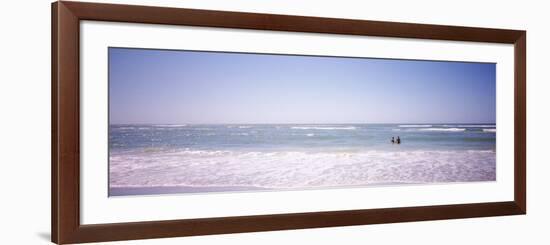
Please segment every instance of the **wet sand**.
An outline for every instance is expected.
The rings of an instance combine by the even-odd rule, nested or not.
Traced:
[[[120,196],[143,195],[149,195],[172,194],[179,194],[186,193],[184,194],[195,193],[223,192],[235,192],[248,191],[269,190],[265,188],[242,186],[223,186],[203,187],[181,186],[177,186],[175,187],[117,187],[109,188],[109,196]]]

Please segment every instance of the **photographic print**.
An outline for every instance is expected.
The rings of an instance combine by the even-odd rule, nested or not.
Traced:
[[[110,47],[109,55],[109,196],[297,190],[386,186],[416,184],[450,184],[496,180],[496,63],[298,55],[145,49]]]

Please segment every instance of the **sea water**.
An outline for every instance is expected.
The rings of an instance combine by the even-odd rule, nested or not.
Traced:
[[[143,124],[127,125],[109,125],[109,185],[111,189],[124,188],[196,187],[206,192],[210,190],[234,191],[239,190],[314,188],[398,184],[416,184],[483,181],[494,181],[496,177],[496,125],[492,124],[231,124],[204,125],[170,124],[147,125]],[[391,138],[400,136],[401,144],[391,144]]]

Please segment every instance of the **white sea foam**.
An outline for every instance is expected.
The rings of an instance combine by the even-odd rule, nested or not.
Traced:
[[[465,131],[465,128],[423,128],[425,129],[420,129],[418,130],[425,131],[434,131],[451,132],[460,132]]]
[[[311,133],[305,135],[309,137],[315,136],[315,134]]]
[[[184,124],[160,124],[156,125],[152,125],[155,127],[185,127],[188,125]]]
[[[242,152],[237,151],[191,150],[170,151],[158,149],[154,151],[126,152],[112,152],[110,158],[110,187],[195,186],[199,187],[218,186],[246,186],[281,189],[288,188],[297,188],[378,184],[391,183],[431,183],[481,181],[495,181],[495,162],[496,154],[492,150],[446,151],[375,151],[353,152],[304,152],[294,151],[272,152],[260,152],[256,151]]]
[[[486,128],[490,127],[493,128],[496,126],[494,125],[443,125],[443,127],[450,127],[467,128]]]
[[[491,132],[496,133],[496,129],[483,129],[483,132]]]
[[[230,135],[239,136],[247,136],[250,134],[248,133],[233,133]]]
[[[338,127],[312,126],[294,126],[290,128],[292,129],[307,130],[354,130],[357,128],[352,126],[344,127]]]
[[[399,127],[413,128],[428,127],[432,127],[432,125],[422,124],[418,124],[420,125],[399,125]]]

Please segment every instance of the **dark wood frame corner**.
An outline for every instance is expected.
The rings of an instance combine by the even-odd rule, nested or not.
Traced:
[[[462,218],[525,214],[526,210],[526,31],[418,24],[280,15],[137,6],[61,1],[52,4],[52,125],[51,193],[52,208],[51,225],[52,241],[59,244],[199,235],[326,227]],[[89,225],[80,225],[80,167],[80,152],[79,31],[80,20],[88,20],[230,28],[374,36],[500,43],[514,44],[515,54],[515,158],[514,201],[485,203],[340,211],[233,217]]]

